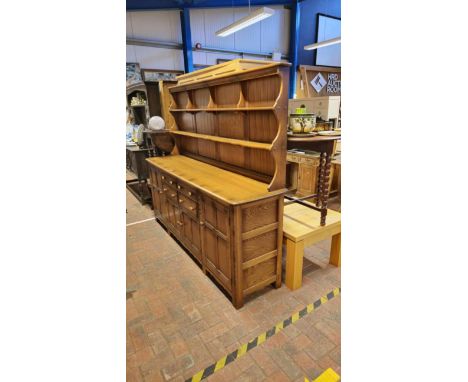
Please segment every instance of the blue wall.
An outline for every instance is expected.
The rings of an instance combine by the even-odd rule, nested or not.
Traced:
[[[316,51],[317,50],[309,51],[304,50],[304,46],[316,42],[317,14],[320,13],[341,18],[341,4],[340,0],[305,0],[300,3],[300,26],[298,46],[298,65],[315,65]]]

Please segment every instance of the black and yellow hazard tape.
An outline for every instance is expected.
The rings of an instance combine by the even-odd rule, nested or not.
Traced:
[[[339,287],[334,289],[316,301],[308,305],[301,310],[295,313],[291,316],[277,324],[273,327],[227,355],[223,357],[216,362],[206,368],[201,370],[192,377],[186,380],[185,382],[198,382],[208,377],[248,352],[285,328],[313,311],[325,303],[341,293],[341,288]]]
[[[329,368],[326,370],[316,379],[312,382],[339,382],[341,378],[333,369]],[[303,381],[306,382],[311,382],[306,376]]]

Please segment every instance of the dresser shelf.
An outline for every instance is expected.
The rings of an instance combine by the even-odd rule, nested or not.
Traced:
[[[176,109],[170,109],[171,112],[223,112],[244,111],[274,111],[276,107],[244,107],[222,108],[217,108],[211,107],[213,108],[198,108]]]
[[[256,149],[266,150],[270,150],[272,145],[270,144],[258,142],[243,140],[222,137],[211,135],[202,134],[177,130],[176,130],[170,132],[171,134],[206,140],[216,142],[239,146],[244,147]]]

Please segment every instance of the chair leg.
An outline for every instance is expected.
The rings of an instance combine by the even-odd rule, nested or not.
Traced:
[[[341,266],[341,233],[338,233],[332,237],[331,247],[330,254],[330,264],[339,267]]]
[[[291,240],[287,239],[286,244],[286,271],[285,282],[287,287],[292,290],[296,290],[302,286],[303,257],[304,253],[304,241],[295,242]]]

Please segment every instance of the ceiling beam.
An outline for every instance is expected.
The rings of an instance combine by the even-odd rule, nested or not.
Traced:
[[[127,0],[126,5],[127,11],[159,10],[170,9],[201,8],[216,8],[235,7],[245,7],[249,5],[249,0]],[[250,6],[284,5],[292,5],[295,0],[250,0]]]

